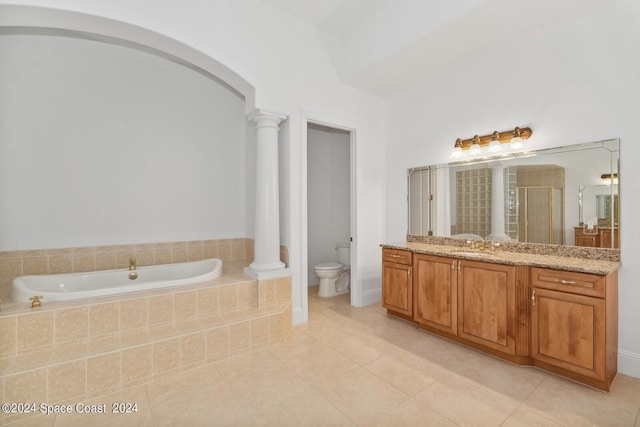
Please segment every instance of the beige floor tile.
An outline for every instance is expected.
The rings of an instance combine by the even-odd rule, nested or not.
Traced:
[[[391,411],[379,414],[371,423],[367,424],[367,427],[458,427],[455,423],[443,416],[428,408],[423,404],[411,398],[401,404],[396,408]]]
[[[287,353],[280,353],[276,356],[284,362],[287,367],[294,373],[313,386],[332,378],[337,378],[352,370],[356,369],[359,365],[336,351],[322,344],[305,344],[302,351]]]
[[[245,404],[234,396],[228,384],[220,378],[215,370],[198,368],[184,375],[147,385],[147,391],[150,401],[154,426],[199,425],[203,426],[226,425],[231,424],[251,414],[251,409],[247,400]]]
[[[432,377],[426,371],[415,369],[404,364],[396,359],[387,356],[376,360],[364,366],[364,368],[411,396],[416,394],[424,389],[435,381],[436,379]]]
[[[559,421],[552,418],[545,413],[527,406],[523,404],[514,411],[500,427],[561,427],[565,425]]]
[[[298,377],[284,372],[259,371],[255,372],[248,372],[225,379],[224,383],[224,387],[231,391],[234,397],[248,406],[258,411],[277,404],[294,396],[301,395],[311,392],[313,389]]]
[[[147,398],[146,390],[144,386],[137,386],[131,388],[82,402],[86,405],[96,407],[104,405],[106,413],[81,413],[75,412],[71,414],[57,414],[55,420],[55,427],[79,427],[90,426],[94,427],[125,426],[153,426],[154,424],[152,417],[150,404]],[[113,409],[118,408],[126,409],[126,413],[119,413]],[[71,402],[70,400],[70,404],[75,405],[79,401]]]
[[[323,426],[332,427],[347,427],[356,425],[351,421],[319,393],[314,391],[309,391],[308,393],[297,395],[283,401],[271,407],[264,408],[252,419],[246,419],[233,425],[239,427],[250,426],[307,427]]]
[[[632,426],[635,422],[639,406],[636,402],[640,395],[637,391],[637,385],[633,387],[623,378],[615,379],[610,393],[605,393],[565,379],[549,375],[523,404],[541,412],[563,424],[570,425],[626,426]]]
[[[635,427],[640,427],[640,408],[637,415],[636,414],[636,418]]]
[[[360,365],[364,365],[382,357],[390,351],[390,345],[382,340],[369,335],[363,334],[346,337],[331,345],[331,347],[343,355]]]
[[[498,393],[488,388],[452,373],[447,379],[435,382],[415,396],[418,401],[461,426],[499,426],[520,403],[509,396]]]
[[[289,370],[283,362],[272,353],[266,349],[259,350],[243,354],[217,362],[213,365],[222,378],[227,378],[242,374],[254,372],[288,372]]]
[[[327,380],[317,387],[324,396],[328,400],[352,421],[359,425],[366,425],[376,420],[379,415],[390,412],[398,408],[400,404],[409,399],[408,395],[370,372],[362,368],[358,368],[336,378]]]

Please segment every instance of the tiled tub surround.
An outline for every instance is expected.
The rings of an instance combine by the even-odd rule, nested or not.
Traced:
[[[135,256],[139,267],[153,265],[166,264],[200,260],[208,258],[219,258],[225,261],[237,261],[253,259],[253,239],[239,238],[237,239],[205,240],[123,245],[14,251],[0,251],[0,300],[8,301],[11,284],[14,278],[24,275],[55,274],[96,271],[127,268],[130,257]]]
[[[0,311],[0,386],[2,402],[68,403],[74,404],[89,398],[127,389],[168,375],[213,362],[282,340],[291,328],[291,281],[289,277],[260,281],[247,279],[241,272],[247,261],[225,262],[223,277],[199,285],[87,300],[50,303],[34,310],[16,307]],[[9,422],[22,416],[5,415],[0,419]]]

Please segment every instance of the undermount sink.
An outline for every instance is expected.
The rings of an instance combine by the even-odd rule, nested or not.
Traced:
[[[452,254],[456,255],[467,256],[476,257],[485,256],[489,256],[493,255],[493,254],[486,252],[465,251],[464,251],[453,251]]]

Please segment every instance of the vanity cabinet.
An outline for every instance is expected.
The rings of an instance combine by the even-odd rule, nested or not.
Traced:
[[[413,322],[422,329],[518,364],[535,366],[595,387],[608,391],[617,371],[618,314],[617,309],[617,270],[606,274],[593,274],[530,266],[520,262],[512,264],[506,259],[501,264],[495,254],[478,254],[479,257],[493,258],[493,262],[482,260],[390,248],[383,248],[383,264],[382,303],[388,313]]]
[[[419,325],[430,327],[437,330],[457,335],[457,326],[458,320],[457,316],[458,300],[457,282],[458,278],[457,271],[458,261],[452,258],[418,254],[414,255],[414,319]]]
[[[412,257],[412,251],[383,248],[382,253],[383,270],[382,279],[382,305],[393,313],[412,318],[413,314]]]
[[[606,276],[538,268],[531,268],[531,303],[532,307],[531,322],[531,354],[535,365],[554,372],[608,391],[617,370],[617,271]]]
[[[515,308],[515,267],[505,265],[463,260],[458,260],[459,277],[458,292],[459,304],[458,321],[459,325],[458,336],[509,354],[515,354],[515,336],[514,332]]]

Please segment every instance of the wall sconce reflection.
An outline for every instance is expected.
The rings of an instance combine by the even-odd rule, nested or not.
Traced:
[[[608,173],[606,174],[602,174],[601,177],[602,183],[605,185],[611,185],[612,183],[616,186],[619,182],[618,178],[618,174],[616,173],[610,174],[612,173]]]

